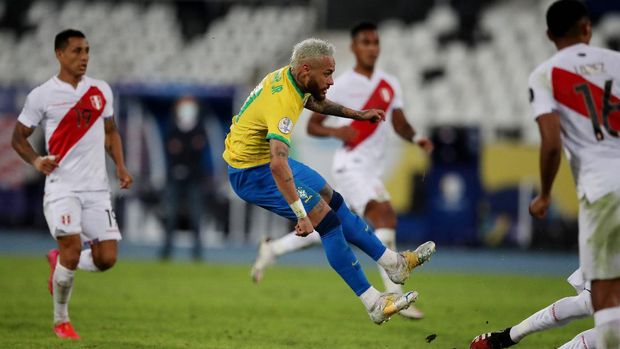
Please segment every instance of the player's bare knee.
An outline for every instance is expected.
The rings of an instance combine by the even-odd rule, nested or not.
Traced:
[[[368,203],[365,210],[365,216],[371,223],[375,229],[384,228],[395,229],[397,223],[397,219],[396,214],[389,202],[378,202],[373,200]]]
[[[60,264],[67,268],[72,270],[76,269],[79,262],[81,251],[81,246],[78,244],[64,244],[66,245],[60,244],[60,251],[59,258]]]
[[[103,271],[107,270],[111,268],[115,265],[117,257],[115,254],[105,254],[105,253],[93,259],[94,263],[97,267],[99,270]]]
[[[591,294],[592,305],[595,312],[602,309],[620,306],[620,279],[615,279],[611,280],[593,280],[592,283],[592,296]]]

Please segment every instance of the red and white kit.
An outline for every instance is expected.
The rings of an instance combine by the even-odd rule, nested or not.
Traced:
[[[620,53],[583,44],[578,44],[563,49],[535,69],[529,79],[531,104],[535,118],[551,112],[559,112],[563,143],[576,184],[580,203],[579,223],[580,257],[580,264],[586,280],[620,278],[620,140],[618,133],[620,129]]]
[[[46,149],[49,155],[55,156],[59,166],[46,178],[44,202],[45,215],[53,237],[74,233],[81,233],[83,241],[121,239],[120,233],[116,224],[111,204],[109,187],[105,163],[105,141],[104,118],[113,117],[113,97],[110,87],[106,82],[84,76],[76,88],[55,76],[30,92],[18,121],[28,127],[35,127],[42,123],[45,135]]]
[[[403,108],[402,93],[400,85],[396,78],[380,70],[375,70],[370,79],[350,69],[335,79],[334,85],[328,90],[327,98],[346,107],[358,110],[371,109],[380,109],[386,111],[386,122],[373,123],[342,118],[330,118],[329,125],[335,127],[350,126],[358,131],[356,138],[340,147],[335,153],[333,161],[332,172],[335,187],[346,199],[356,213],[363,215],[366,205],[370,200],[387,201],[390,197],[380,177],[383,173],[385,165],[384,161],[389,132],[392,126],[391,117],[392,111],[397,108]]]

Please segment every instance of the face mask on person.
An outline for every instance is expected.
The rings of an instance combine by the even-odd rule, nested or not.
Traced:
[[[186,100],[188,101],[183,101],[178,104],[176,110],[176,121],[178,128],[182,131],[186,132],[191,130],[195,127],[198,122],[198,107],[197,103],[191,100]]]

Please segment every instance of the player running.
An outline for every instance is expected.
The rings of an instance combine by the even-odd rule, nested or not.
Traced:
[[[332,137],[340,139],[343,143],[334,156],[332,168],[334,186],[346,199],[356,213],[366,219],[373,226],[376,235],[383,244],[392,250],[396,250],[396,214],[390,202],[390,196],[380,178],[384,168],[384,163],[389,127],[388,123],[371,123],[364,121],[340,118],[329,118],[325,114],[314,113],[309,120],[308,134],[319,137]],[[427,152],[432,151],[432,143],[427,138],[419,137],[404,115],[401,88],[398,79],[374,67],[380,53],[379,35],[375,24],[363,22],[351,29],[351,49],[356,59],[355,67],[345,72],[334,81],[334,86],[329,89],[327,96],[330,100],[352,109],[366,109],[373,108],[383,110],[398,135],[407,141],[416,143]],[[277,257],[292,252],[320,243],[320,235],[315,232],[306,237],[301,237],[293,232],[276,240],[262,239],[257,258],[252,268],[251,275],[254,281],[258,282],[263,278],[265,269],[274,262]],[[402,294],[403,290],[401,286],[392,282],[383,268],[378,267],[387,292]],[[423,318],[422,312],[412,306],[398,313],[409,318]]]
[[[610,50],[588,46],[592,33],[591,22],[585,4],[575,0],[560,0],[550,5],[546,16],[549,39],[553,41],[558,51],[554,56],[536,68],[529,78],[531,104],[541,133],[540,165],[541,169],[541,193],[530,203],[530,213],[537,218],[543,218],[548,210],[552,185],[560,163],[562,144],[566,151],[575,180],[580,203],[579,216],[579,238],[580,266],[585,280],[591,282],[591,298],[595,322],[596,347],[600,349],[620,348],[620,175],[620,139],[618,133],[620,124],[620,54]],[[492,346],[492,335],[471,344],[473,348],[501,348],[506,346]]]
[[[390,316],[409,306],[418,295],[414,291],[403,294],[381,293],[369,284],[359,262],[346,242],[354,244],[384,268],[393,282],[403,284],[413,269],[428,260],[434,251],[434,243],[428,243],[427,248],[399,253],[385,247],[375,236],[372,229],[359,217],[351,212],[340,194],[332,189],[318,173],[307,166],[288,157],[292,130],[304,107],[319,113],[338,116],[368,122],[381,122],[385,116],[384,111],[377,109],[359,111],[347,108],[326,99],[326,92],[333,83],[332,75],[335,69],[332,45],[320,39],[307,39],[295,45],[290,64],[267,75],[252,92],[237,115],[233,117],[230,133],[226,137],[223,157],[228,164],[229,179],[233,189],[242,199],[297,222],[295,229],[298,235],[305,236],[316,230],[319,234],[329,263],[362,301],[372,321],[379,324],[388,320]]]
[[[47,256],[51,270],[48,287],[53,296],[54,310],[54,331],[58,337],[68,339],[80,339],[70,322],[68,307],[73,287],[75,268],[92,272],[108,270],[116,263],[118,241],[121,237],[111,204],[109,187],[105,163],[105,151],[114,160],[121,189],[128,189],[134,180],[125,167],[122,150],[122,143],[113,118],[113,98],[111,89],[106,82],[85,76],[89,59],[89,46],[83,32],[70,29],[56,35],[54,44],[56,57],[60,64],[60,73],[30,92],[14,129],[12,141],[13,147],[22,158],[46,176],[44,200],[44,213],[52,235],[57,242],[59,248],[50,251]],[[43,156],[35,151],[27,139],[41,122],[44,129],[47,155]],[[91,248],[82,250],[83,243]]]

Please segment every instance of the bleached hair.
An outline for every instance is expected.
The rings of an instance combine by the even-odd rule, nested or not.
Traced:
[[[308,38],[298,43],[294,46],[291,58],[290,65],[293,67],[297,67],[304,61],[325,56],[333,56],[334,52],[334,48],[332,44],[324,40],[315,38]]]

